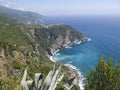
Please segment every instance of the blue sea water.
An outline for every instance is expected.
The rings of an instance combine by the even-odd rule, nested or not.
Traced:
[[[91,40],[90,42],[85,42],[79,45],[72,46],[72,48],[65,48],[61,49],[59,52],[58,51],[54,57],[55,60],[59,62],[68,63],[69,63],[75,66],[84,74],[90,70],[90,69],[95,67],[98,63],[100,56],[104,56],[107,59],[108,56],[111,55],[113,56],[115,62],[120,62],[120,17],[118,16],[108,16],[110,17],[104,16],[73,16],[69,17],[48,17],[45,22],[45,23],[49,24],[51,23],[55,24],[58,23],[62,23],[70,25],[77,30],[81,32],[88,37],[92,39]]]

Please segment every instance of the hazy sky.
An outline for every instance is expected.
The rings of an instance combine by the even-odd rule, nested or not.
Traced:
[[[44,15],[120,15],[120,0],[0,0],[0,5],[2,5],[8,7],[17,9],[22,10],[32,11],[37,12]]]

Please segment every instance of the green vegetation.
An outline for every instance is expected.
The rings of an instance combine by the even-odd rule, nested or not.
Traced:
[[[52,47],[53,44],[59,45],[55,42],[59,42],[62,38],[63,42],[61,43],[65,43],[65,40],[69,38],[70,41],[72,42],[76,40],[82,40],[85,38],[83,34],[77,31],[68,25],[48,25],[50,26],[35,24],[31,24],[29,25],[25,24],[21,24],[20,22],[24,23],[28,23],[28,19],[32,22],[36,22],[32,19],[34,15],[35,14],[29,12],[25,12],[13,10],[10,9],[10,12],[8,8],[0,7],[0,55],[3,57],[0,57],[0,90],[22,90],[20,84],[24,70],[27,66],[29,66],[28,70],[29,76],[28,74],[27,80],[34,80],[34,74],[39,72],[43,74],[43,79],[44,79],[52,68],[54,64],[54,63],[50,61],[46,55],[47,49]],[[85,84],[86,82],[85,89],[88,90],[119,90],[120,82],[120,64],[114,64],[111,57],[109,57],[108,61],[107,61],[103,59],[105,58],[101,57],[97,67],[93,69],[87,74]],[[65,89],[63,85],[66,82],[70,80],[69,76],[74,77],[71,75],[73,75],[66,66],[62,66],[61,69],[60,75],[65,74],[63,80],[57,85],[56,90],[63,90]],[[79,89],[75,84],[71,90],[79,90]],[[20,15],[19,17],[19,13],[21,13]],[[14,18],[12,17],[17,16]],[[26,14],[25,15],[25,16],[22,15]]]
[[[51,47],[55,42],[56,40],[62,36],[62,39],[66,39],[66,35],[69,35],[69,40],[70,38],[71,42],[75,40],[76,39],[82,40],[80,39],[84,38],[84,35],[81,33],[77,31],[68,25],[50,25],[52,26],[48,26],[48,28],[46,28],[42,26],[38,28],[35,28],[35,35],[38,40],[41,41],[40,44],[42,47],[42,48],[46,49],[47,47]]]
[[[115,64],[112,62],[112,58],[110,56],[107,62],[103,57],[101,57],[97,67],[89,72],[86,77],[86,81],[85,90],[120,90],[120,64]]]
[[[58,86],[56,85],[59,84],[63,78],[64,76],[64,74],[60,75],[59,73],[61,69],[61,68],[60,64],[56,69],[55,65],[52,70],[50,70],[43,83],[43,75],[40,73],[35,73],[34,77],[35,75],[35,80],[31,80],[27,80],[27,71],[28,67],[25,69],[22,80],[21,81],[21,85],[23,89],[24,90],[34,90],[35,87],[36,89],[37,90],[56,90],[54,89]],[[29,83],[27,82],[29,81]]]
[[[0,47],[1,47],[7,44],[9,46],[17,47],[22,45],[25,46],[27,45],[27,41],[26,37],[22,31],[22,27],[19,23],[18,25],[18,22],[7,17],[1,16],[0,17]]]
[[[50,61],[46,55],[46,47],[50,47],[55,41],[58,37],[58,35],[65,37],[66,31],[67,31],[66,28],[67,28],[71,31],[73,31],[72,28],[66,25],[53,26],[49,28],[45,28],[44,26],[35,24],[29,25],[22,24],[17,21],[10,18],[5,15],[0,14],[0,55],[2,51],[2,55],[6,57],[0,57],[0,90],[22,90],[20,84],[25,67],[29,66],[28,72],[29,74],[28,79],[33,80],[34,80],[34,74],[40,72],[43,74],[43,78],[45,78],[50,70],[51,70],[54,63]],[[60,74],[65,73],[65,75],[63,79],[56,89],[57,90],[63,90],[64,86],[63,87],[63,82],[65,82],[69,79],[68,75],[72,75],[72,73],[68,73],[66,72],[70,70],[67,67],[63,66],[62,66]],[[73,87],[77,88],[76,86]],[[74,88],[72,89],[74,90]],[[48,37],[49,36],[51,37]]]

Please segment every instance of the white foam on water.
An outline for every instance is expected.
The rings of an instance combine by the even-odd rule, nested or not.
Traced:
[[[53,57],[54,56],[50,56],[48,57],[52,62],[56,62]]]
[[[67,46],[64,48],[71,48],[73,47]]]
[[[87,41],[91,41],[91,38],[88,38]]]
[[[69,64],[64,64],[64,65],[73,69],[76,70],[77,74],[78,74],[79,80],[78,79],[79,83],[77,84],[79,84],[80,90],[84,90],[84,83],[83,82],[85,79],[82,75],[79,69],[76,67],[70,64],[71,63],[73,62],[69,62]],[[49,59],[54,62],[56,62],[56,60],[52,57],[54,56],[49,56]]]

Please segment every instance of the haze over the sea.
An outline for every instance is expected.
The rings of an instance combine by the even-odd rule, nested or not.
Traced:
[[[120,15],[120,0],[0,0],[0,5],[20,10],[31,11],[39,13],[45,16],[65,16],[82,15]]]

